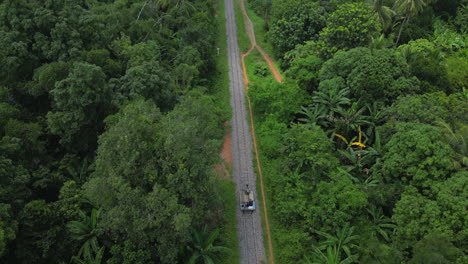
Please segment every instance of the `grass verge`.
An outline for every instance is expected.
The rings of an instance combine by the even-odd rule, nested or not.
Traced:
[[[237,206],[236,201],[234,196],[235,192],[235,183],[230,179],[220,179],[218,185],[222,197],[221,198],[224,204],[224,222],[221,228],[219,237],[222,245],[227,247],[231,249],[231,254],[226,257],[219,262],[221,264],[239,264],[239,244],[237,234],[237,225],[236,212]]]
[[[271,43],[271,42],[268,41],[267,37],[267,33],[265,29],[265,22],[262,17],[258,16],[253,10],[250,6],[252,4],[248,1],[245,1],[245,7],[248,15],[251,20],[253,25],[256,38],[257,44],[263,48],[266,53],[270,56],[273,61],[276,68],[279,69],[279,64],[277,59],[275,55],[274,49]]]
[[[218,34],[216,42],[216,47],[219,48],[219,54],[216,58],[216,65],[217,75],[214,79],[213,86],[215,99],[218,104],[226,114],[226,118],[230,118],[232,111],[230,105],[229,78],[229,67],[227,51],[226,30],[226,20],[224,10],[224,0],[217,0],[217,17],[216,17],[218,28]]]
[[[248,51],[248,50],[251,46],[251,43],[249,38],[246,32],[245,27],[244,21],[241,9],[240,8],[240,0],[234,0],[235,20],[236,20],[237,34],[239,48],[242,54]]]

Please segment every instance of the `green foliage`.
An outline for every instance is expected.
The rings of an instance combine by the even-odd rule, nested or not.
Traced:
[[[152,101],[137,100],[128,105],[118,114],[107,119],[107,131],[101,136],[94,177],[85,186],[86,196],[95,204],[103,208],[102,227],[106,233],[115,239],[128,240],[138,248],[146,251],[155,246],[158,258],[163,263],[170,263],[178,258],[184,245],[189,242],[189,230],[193,221],[203,219],[212,199],[212,182],[209,172],[214,161],[218,137],[222,130],[220,115],[211,98],[194,93],[163,118]],[[176,243],[182,247],[172,247]]]
[[[215,164],[217,155],[224,129],[222,120],[223,116],[221,111],[211,97],[194,92],[186,96],[175,109],[166,116],[161,122],[161,135],[163,138],[163,143],[159,151],[162,155],[158,165],[162,170],[161,174],[167,187],[176,193],[179,201],[192,208],[195,219],[202,219],[206,217],[205,210],[208,210],[213,205],[213,195],[214,183],[211,172],[212,168],[212,164]]]
[[[372,14],[367,3],[348,3],[339,6],[337,10],[332,13],[327,19],[327,23],[325,28],[320,33],[318,45],[320,52],[320,56],[323,58],[329,58],[339,50],[346,50],[358,47],[367,46],[372,36],[379,31],[377,19],[375,14]]]
[[[453,92],[448,80],[448,76],[445,65],[443,65],[442,56],[441,52],[436,48],[435,44],[424,39],[419,39],[415,41],[411,41],[407,44],[402,45],[398,47],[397,52],[401,54],[406,60],[410,66],[411,74],[417,77],[421,82],[421,90],[425,92],[445,91],[447,93]]]
[[[398,226],[396,234],[396,240],[401,248],[408,248],[428,234],[435,232],[440,232],[444,234],[443,236],[450,237],[458,247],[462,249],[466,247],[466,240],[468,233],[464,224],[468,218],[467,211],[463,209],[466,205],[467,189],[466,185],[467,177],[466,171],[462,171],[454,174],[447,180],[436,183],[433,188],[432,195],[428,196],[419,193],[415,188],[410,186],[406,188],[400,200],[396,205],[394,212],[393,219]],[[451,247],[449,243],[440,238],[440,245],[434,244],[433,247]],[[434,250],[433,254],[440,254],[444,250]],[[416,245],[415,250],[421,250],[420,246]],[[420,256],[417,259],[424,257]]]
[[[16,209],[20,208],[24,204],[26,199],[31,195],[30,190],[27,185],[30,179],[30,175],[26,169],[19,165],[15,165],[12,160],[7,158],[3,156],[0,156],[0,198],[2,203],[8,203]]]
[[[13,118],[19,115],[19,109],[14,105],[10,102],[11,98],[11,90],[5,87],[0,86],[0,127],[3,128],[9,119]],[[1,131],[1,132],[3,136],[3,131]]]
[[[313,263],[334,263],[341,264],[352,263],[358,259],[358,255],[353,255],[351,252],[351,248],[356,246],[352,242],[360,237],[357,235],[353,235],[354,228],[349,226],[347,223],[343,228],[336,230],[336,235],[329,234],[325,232],[316,231],[316,233],[326,238],[326,240],[320,242],[319,247],[314,247],[313,258],[317,261]],[[322,250],[326,250],[327,255],[323,254]]]
[[[43,65],[35,70],[34,74],[33,79],[34,84],[30,86],[28,93],[35,97],[38,97],[47,93],[54,89],[56,83],[67,78],[70,72],[70,64],[63,62],[51,62],[53,63]]]
[[[152,264],[151,257],[151,252],[149,251],[137,248],[131,241],[127,240],[122,245],[118,244],[113,246],[110,251],[112,256],[106,263],[113,264],[120,264],[118,263],[127,264],[143,264],[147,263]]]
[[[381,242],[374,238],[363,242],[366,244],[364,245],[366,253],[360,258],[360,262],[372,264],[386,263],[391,264],[398,264],[402,263],[403,258],[401,252],[392,246],[394,245],[389,245]]]
[[[459,94],[453,94],[449,96],[440,92],[438,93],[434,93],[419,95],[410,95],[401,97],[390,107],[385,110],[384,114],[387,120],[406,122],[416,122],[436,125],[438,120],[443,120],[452,126],[456,126],[458,124],[466,124],[468,120],[466,112],[467,112],[468,102]]]
[[[445,138],[445,140],[455,152],[455,158],[454,167],[459,170],[462,166],[468,167],[468,126],[464,125],[457,130],[453,130],[448,124],[441,121],[437,122],[437,123]]]
[[[169,76],[165,70],[157,61],[152,61],[148,62],[145,62],[141,65],[129,68],[126,73],[119,81],[116,85],[117,96],[117,104],[122,105],[131,100],[141,97],[148,99],[153,99],[156,104],[163,110],[169,110],[173,105],[175,96],[174,92],[169,86]]]
[[[368,1],[371,6],[372,10],[378,15],[379,21],[381,25],[383,33],[384,32],[388,32],[391,28],[393,20],[394,16],[395,18],[396,12],[391,8],[392,7],[385,5],[390,3],[388,1],[380,0],[372,0]]]
[[[464,263],[466,250],[466,185],[465,181],[467,104],[465,87],[466,55],[464,49],[466,15],[460,1],[362,1],[337,0],[333,1],[315,1],[330,14],[325,17],[326,26],[307,40],[298,39],[299,34],[294,31],[300,24],[297,19],[310,4],[297,1],[273,1],[269,23],[270,31],[269,40],[275,43],[286,77],[294,80],[303,92],[308,91],[292,124],[284,125],[291,119],[278,119],[276,114],[288,107],[283,106],[274,110],[265,110],[269,106],[285,100],[273,97],[267,92],[257,93],[262,84],[254,83],[251,89],[258,137],[263,164],[268,168],[267,188],[273,217],[276,262],[285,263],[324,263]],[[348,224],[355,227],[359,237],[352,241],[353,247],[350,254],[331,246],[321,246],[321,239],[310,232],[328,235]],[[394,49],[388,42],[397,42]]]
[[[460,92],[464,87],[465,89],[468,82],[468,74],[466,70],[468,67],[468,63],[467,56],[460,55],[456,56],[457,55],[451,56],[446,58],[444,62],[447,68],[447,77],[450,83],[454,90]]]
[[[44,142],[39,139],[43,134],[42,128],[39,124],[35,123],[25,123],[14,119],[10,119],[4,126],[4,137],[2,141],[5,139],[14,140],[17,145],[17,150],[9,154],[6,150],[10,157],[20,161],[25,167],[30,168],[31,164],[35,158],[43,154],[44,150]]]
[[[11,206],[7,204],[1,203],[0,206],[0,258],[4,255],[8,248],[8,243],[16,238],[16,235],[18,227],[18,223],[13,217],[11,209]]]
[[[258,63],[255,67],[254,74],[261,77],[265,77],[270,74],[270,72],[268,66],[263,63]]]
[[[192,236],[192,245],[190,249],[191,251],[191,256],[188,261],[188,264],[193,264],[200,263],[199,259],[205,264],[209,264],[214,263],[214,258],[215,260],[217,254],[222,253],[230,253],[230,249],[221,246],[217,246],[213,245],[219,234],[219,228],[212,231],[209,231],[206,225],[199,231],[195,231]]]
[[[313,194],[312,198],[314,202],[313,203],[311,212],[313,221],[310,222],[311,227],[317,227],[324,231],[329,231],[331,227],[337,227],[341,226],[362,214],[363,210],[368,206],[367,195],[358,184],[353,184],[348,175],[343,172],[335,172],[330,174],[331,182],[326,182],[322,181],[317,186],[316,193]]]
[[[297,0],[290,0],[286,1],[274,1],[272,9],[273,11],[273,22],[270,28],[269,36],[272,43],[281,55],[288,51],[293,49],[296,45],[301,44],[305,41],[316,40],[320,31],[325,25],[324,9],[320,7],[317,3],[311,1]]]
[[[385,49],[372,51],[366,48],[357,48],[346,52],[341,51],[323,65],[319,73],[321,84],[326,80],[331,80],[335,78],[343,78],[346,86],[350,88],[351,98],[360,99],[368,103],[375,101],[380,101],[391,102],[400,95],[419,92],[419,81],[415,78],[410,76],[408,66],[402,58],[389,49]]]
[[[262,138],[262,142],[260,144],[264,154],[268,157],[272,159],[278,158],[281,154],[282,144],[282,136],[286,133],[287,129],[287,125],[284,123],[278,122],[274,116],[270,116],[256,128],[256,133]]]
[[[47,203],[43,200],[33,200],[25,205],[19,214],[19,231],[16,242],[17,247],[14,252],[17,257],[19,263],[56,263],[61,261],[70,259],[73,252],[69,251],[75,247],[72,241],[68,238],[65,226],[67,221],[71,220],[69,215],[63,214],[58,205],[54,203]]]
[[[184,246],[189,243],[191,226],[202,221],[214,222],[212,212],[221,209],[220,203],[209,204],[214,189],[211,172],[223,132],[221,119],[225,117],[210,97],[205,97],[206,90],[193,91],[196,86],[207,83],[212,91],[216,27],[213,6],[206,1],[75,1],[55,0],[45,1],[7,0],[0,3],[0,91],[0,246],[2,263],[64,263],[70,261],[74,263],[105,263],[112,254],[115,262],[176,263],[183,259]],[[90,225],[86,224],[97,215],[82,198],[90,198],[93,207],[100,208],[99,220]],[[115,245],[125,249],[123,256],[107,251]],[[117,189],[108,188],[115,179]],[[67,223],[74,225],[73,232],[67,229]],[[98,235],[105,248],[97,245]],[[108,127],[103,136],[105,121]],[[86,235],[77,237],[80,230]],[[180,241],[181,248],[173,248]],[[165,112],[164,118],[157,108]],[[89,213],[80,216],[81,210]],[[176,108],[173,114],[166,113]]]
[[[80,217],[80,221],[72,221],[67,224],[67,227],[70,233],[72,238],[79,241],[82,245],[78,253],[77,257],[90,258],[93,253],[99,252],[97,239],[100,234],[100,230],[97,228],[98,224],[99,218],[101,211],[94,208],[91,211],[90,216],[87,216],[85,212],[79,210]]]
[[[84,257],[83,259],[80,259],[77,257],[76,256],[72,257],[72,262],[79,264],[101,264],[104,253],[104,251],[105,247],[103,245],[95,254],[95,256],[92,255]]]
[[[249,90],[249,95],[252,101],[253,106],[256,112],[273,116],[280,122],[287,122],[292,119],[293,114],[299,111],[300,108],[304,101],[304,97],[303,92],[296,84],[288,82],[283,84],[271,81],[256,85],[252,85]]]
[[[299,227],[291,225],[284,225],[274,229],[272,229],[273,237],[276,238],[278,244],[277,248],[283,250],[277,250],[275,253],[275,261],[283,263],[303,263],[303,257],[308,251],[313,241],[313,239],[308,233],[303,231],[302,227]]]
[[[385,146],[386,151],[382,159],[381,168],[381,172],[389,183],[397,180],[406,184],[410,184],[419,188],[428,188],[438,181],[445,179],[453,168],[451,161],[452,151],[446,143],[441,141],[442,137],[441,132],[436,128],[428,125],[415,123],[401,123],[396,125],[396,133],[393,135]]]
[[[133,186],[138,186],[151,189],[151,187],[154,183],[154,178],[157,172],[152,166],[144,167],[139,167],[139,164],[149,164],[151,159],[155,154],[155,148],[158,144],[157,132],[159,129],[159,123],[161,115],[155,104],[150,101],[144,101],[140,99],[126,106],[116,115],[110,116],[106,119],[107,129],[101,136],[99,140],[99,147],[97,151],[96,166],[95,175],[103,177],[121,177],[125,179]],[[111,203],[110,200],[105,203]]]
[[[289,169],[291,172],[298,169],[300,173],[306,173],[311,176],[319,179],[325,177],[329,171],[336,166],[336,159],[331,151],[331,142],[320,128],[315,126],[309,128],[303,125],[295,125],[283,136],[283,141],[284,147],[282,156],[287,157],[285,160],[285,167]]]
[[[286,73],[287,77],[291,78],[296,80],[298,84],[302,89],[307,91],[311,93],[317,89],[319,82],[318,74],[320,69],[322,65],[322,60],[317,57],[312,55],[305,57],[297,57],[293,59],[290,63],[290,67]]]
[[[447,235],[435,233],[432,233],[427,235],[421,240],[416,243],[413,249],[413,257],[410,261],[409,264],[438,263],[454,263],[458,257],[462,255],[462,252],[451,243],[449,238]]]
[[[468,40],[466,34],[461,34],[457,32],[447,24],[441,20],[436,20],[434,23],[434,43],[448,51],[456,51],[464,48],[467,46]]]
[[[11,84],[18,80],[20,80],[19,76],[29,75],[31,70],[31,66],[34,65],[33,56],[29,53],[27,40],[22,37],[20,33],[15,31],[11,32],[0,30],[0,45],[3,47],[0,52],[0,61],[2,61],[0,68],[0,85],[4,85]]]
[[[57,82],[54,89],[50,91],[53,98],[53,110],[47,114],[47,120],[48,126],[52,133],[61,136],[60,143],[71,149],[80,150],[87,150],[95,144],[96,137],[102,128],[101,122],[109,112],[110,108],[110,99],[111,93],[105,81],[105,75],[98,66],[82,63],[76,63],[67,78],[59,82]]]

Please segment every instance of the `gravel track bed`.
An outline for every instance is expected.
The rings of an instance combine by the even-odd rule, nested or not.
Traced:
[[[259,212],[260,208],[256,188],[256,176],[253,169],[252,140],[250,132],[250,128],[247,121],[247,113],[243,74],[241,68],[240,52],[237,40],[237,31],[235,21],[233,0],[225,0],[225,8],[228,50],[231,105],[233,114],[231,123],[232,131],[232,139],[231,144],[234,180],[236,184],[236,196],[238,196],[240,190],[248,184],[250,189],[253,190],[257,204],[257,209],[252,213],[248,212],[242,213],[239,208],[236,213],[238,222],[237,229],[239,239],[240,255],[240,264],[256,264],[266,260],[263,239],[263,234]]]

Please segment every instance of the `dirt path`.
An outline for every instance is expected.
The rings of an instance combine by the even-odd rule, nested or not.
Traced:
[[[242,54],[242,65],[244,78],[245,88],[248,89],[249,80],[246,68],[245,57],[249,55],[255,47],[262,55],[267,63],[275,78],[277,82],[283,83],[283,79],[274,65],[271,59],[265,51],[257,44],[253,24],[247,14],[244,3],[244,0],[239,0],[241,9],[243,14],[245,28],[246,32],[249,37],[251,43],[251,47],[246,53]],[[269,220],[267,208],[266,203],[266,199],[263,180],[263,175],[260,161],[257,147],[257,143],[254,123],[253,120],[252,109],[250,99],[247,95],[250,116],[252,139],[253,137],[253,145],[254,149],[260,182],[260,187],[262,196],[265,227],[267,235],[267,239],[269,255],[269,260],[271,264],[275,264]]]
[[[229,131],[227,130],[230,128],[229,121],[225,121],[225,132],[222,149],[221,150],[219,154],[219,156],[223,162],[219,164],[215,164],[214,166],[215,170],[216,170],[221,178],[229,179],[230,175],[229,171],[232,167],[232,163],[231,142],[231,135]]]
[[[247,113],[246,100],[243,75],[241,65],[241,57],[237,40],[237,32],[235,20],[233,0],[225,0],[225,6],[226,24],[228,51],[230,90],[231,97],[230,102],[233,114],[231,124],[232,132],[231,143],[231,147],[233,171],[233,179],[236,184],[236,196],[248,184],[251,190],[254,192],[255,200],[258,200],[256,189],[256,176],[253,169],[252,140],[249,126],[247,120]],[[239,239],[240,259],[240,264],[258,264],[266,261],[265,250],[263,240],[263,232],[261,224],[261,219],[259,211],[261,206],[258,206],[258,209],[252,213],[242,213],[239,208],[236,212],[237,220],[237,230]]]
[[[244,20],[245,30],[250,40],[252,46],[250,47],[249,51],[243,54],[242,56],[243,68],[245,69],[244,57],[249,55],[251,51],[255,48],[259,51],[267,63],[276,81],[282,83],[283,81],[282,77],[269,56],[257,43],[256,40],[253,24],[250,19],[246,11],[244,3],[244,0],[238,0],[240,1],[240,5],[243,15]],[[246,71],[244,71],[245,78],[246,78],[248,84],[248,77]]]

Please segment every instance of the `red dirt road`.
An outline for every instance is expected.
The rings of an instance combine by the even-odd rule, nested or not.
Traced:
[[[231,168],[232,164],[231,140],[231,135],[229,132],[230,124],[229,126],[229,121],[225,121],[225,132],[223,144],[221,151],[219,154],[220,158],[225,161],[225,163],[219,164],[215,164],[214,167],[216,170],[220,175],[220,177],[225,178],[229,178],[229,169]],[[230,168],[226,168],[226,164],[228,167]]]

